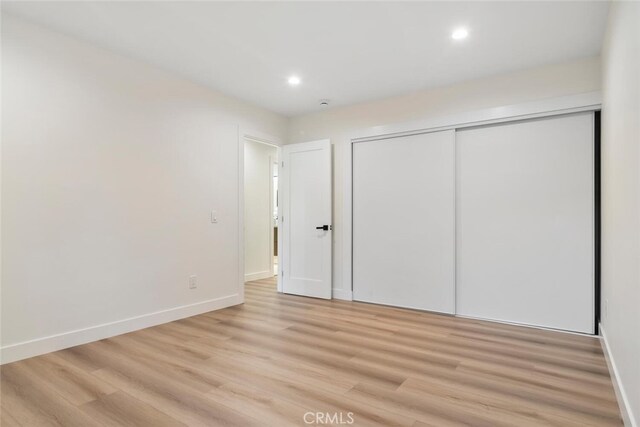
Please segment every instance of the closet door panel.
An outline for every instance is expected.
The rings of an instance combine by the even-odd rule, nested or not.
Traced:
[[[444,131],[412,136],[353,144],[353,291],[355,300],[448,313],[454,312],[454,260],[455,220],[454,195],[455,177],[454,173],[455,153],[454,131]]]
[[[457,246],[456,291],[457,313],[461,315],[589,333],[594,330],[594,193],[593,112],[461,130],[456,133],[457,179]]]

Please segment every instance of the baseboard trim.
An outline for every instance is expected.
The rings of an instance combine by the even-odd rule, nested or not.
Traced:
[[[271,271],[267,270],[262,272],[252,273],[245,274],[245,282],[246,282],[265,279],[273,277],[275,274]]]
[[[242,303],[241,294],[232,295],[168,309],[126,319],[45,337],[5,346],[0,349],[1,364],[9,363],[47,353],[107,338],[188,317],[224,308]]]
[[[601,336],[601,343],[605,357],[609,370],[623,420],[625,427],[638,427],[638,425],[631,410],[630,404],[623,385],[620,380],[619,374],[606,336],[605,330],[600,323],[599,328]]]
[[[353,295],[351,290],[347,290],[336,288],[332,288],[332,298],[335,299],[351,301],[353,300]]]

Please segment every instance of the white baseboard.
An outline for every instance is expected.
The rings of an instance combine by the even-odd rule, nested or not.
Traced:
[[[263,272],[251,273],[245,274],[245,282],[260,280],[273,277],[275,275],[272,271],[268,270]]]
[[[631,411],[631,407],[623,385],[620,380],[619,373],[616,366],[615,360],[610,350],[605,331],[600,323],[600,333],[602,337],[601,341],[605,357],[609,370],[623,420],[625,427],[639,427]]]
[[[0,352],[1,356],[1,365],[31,357],[103,339],[161,324],[188,317],[224,308],[242,303],[241,296],[237,294],[168,309],[126,319],[36,339],[2,347]]]
[[[332,298],[335,299],[343,300],[352,301],[353,299],[352,291],[350,290],[341,289],[337,288],[332,288]]]

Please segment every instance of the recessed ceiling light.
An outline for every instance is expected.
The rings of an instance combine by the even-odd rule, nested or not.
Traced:
[[[293,75],[289,77],[288,80],[289,85],[294,86],[300,85],[301,81],[300,77]]]
[[[454,40],[460,40],[465,39],[468,35],[468,30],[465,28],[460,27],[454,30],[451,36]]]

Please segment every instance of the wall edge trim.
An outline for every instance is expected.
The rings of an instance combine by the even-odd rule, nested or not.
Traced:
[[[632,412],[630,402],[620,378],[615,361],[611,352],[605,331],[601,323],[599,327],[601,335],[601,344],[613,385],[624,424],[627,427],[639,427]]]
[[[226,296],[171,308],[89,327],[21,342],[4,346],[0,349],[1,359],[1,365],[40,355],[84,344],[165,323],[232,306],[242,303],[241,294],[233,294]]]

